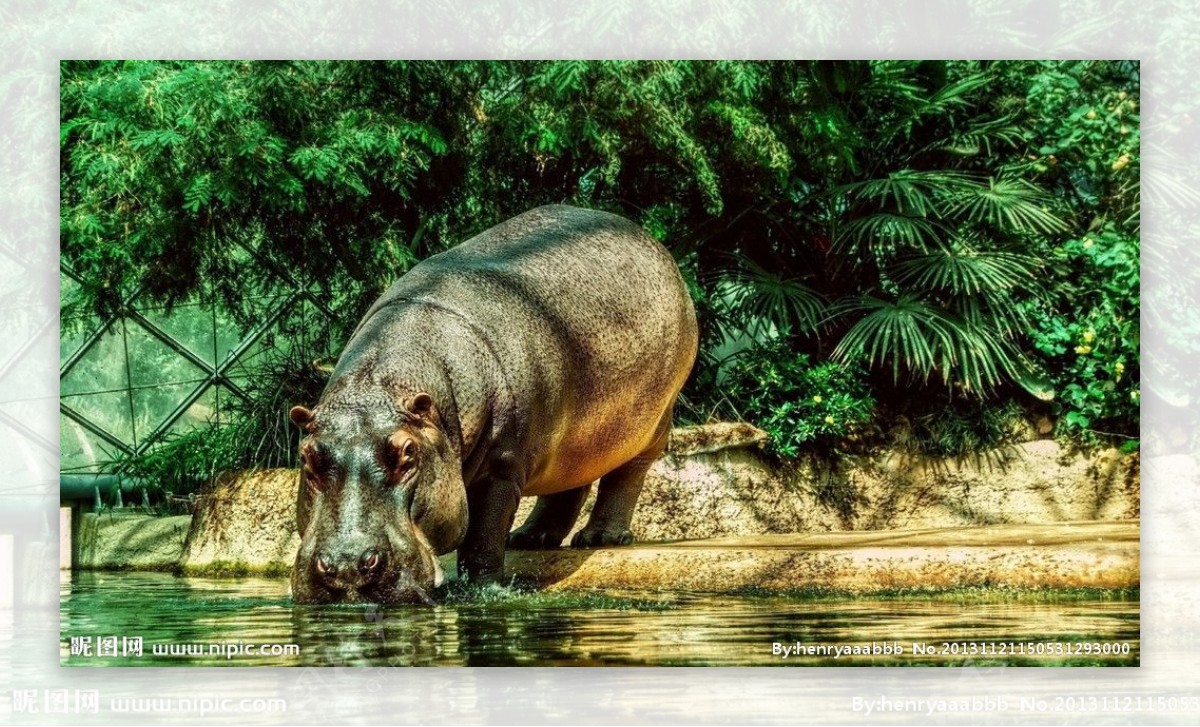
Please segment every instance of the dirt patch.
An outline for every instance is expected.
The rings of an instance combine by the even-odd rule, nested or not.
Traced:
[[[760,448],[768,442],[770,436],[764,431],[745,422],[732,422],[674,428],[670,434],[667,451],[678,457],[701,454],[740,448]]]

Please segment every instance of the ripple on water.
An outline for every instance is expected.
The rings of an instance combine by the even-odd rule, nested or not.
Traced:
[[[642,593],[570,595],[504,593],[483,598],[456,598],[433,607],[318,606],[294,607],[287,596],[287,581],[276,579],[202,579],[143,573],[78,574],[63,586],[63,663],[70,665],[556,665],[758,665],[799,664],[822,665],[950,664],[977,663],[970,655],[928,656],[780,657],[772,651],[772,643],[837,646],[878,642],[920,643],[1064,641],[1128,641],[1129,655],[1079,658],[1041,656],[1006,661],[1011,664],[1137,664],[1139,648],[1139,608],[1137,600],[1022,598],[1008,601],[910,597],[887,599],[754,595],[703,595]],[[299,656],[154,655],[152,645],[239,643],[300,644]],[[66,646],[69,636],[143,636],[143,657],[71,657]]]

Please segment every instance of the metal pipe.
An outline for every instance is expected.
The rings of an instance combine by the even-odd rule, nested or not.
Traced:
[[[99,497],[116,495],[122,499],[121,494],[136,495],[139,490],[144,492],[148,485],[140,478],[128,477],[112,474],[84,473],[61,473],[60,478],[60,501],[73,501],[92,500]]]

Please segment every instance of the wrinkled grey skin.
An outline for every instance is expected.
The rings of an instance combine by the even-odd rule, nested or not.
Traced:
[[[505,547],[558,547],[574,525],[591,482],[600,479],[596,505],[587,525],[572,540],[575,546],[630,543],[630,520],[647,468],[665,449],[673,404],[694,362],[698,330],[690,297],[670,253],[631,222],[611,214],[552,205],[522,214],[412,268],[373,305],[348,343],[317,406],[293,408],[291,417],[308,435],[301,444],[302,473],[298,499],[298,527],[302,536],[292,582],[296,602],[371,601],[382,603],[425,601],[442,578],[437,555],[458,549],[459,574],[481,582],[502,577]],[[509,536],[518,500],[527,494],[540,496],[529,521]]]

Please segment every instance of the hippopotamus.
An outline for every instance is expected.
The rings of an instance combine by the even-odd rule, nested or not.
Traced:
[[[444,579],[438,556],[456,550],[459,578],[485,583],[502,579],[506,548],[558,548],[572,530],[593,481],[600,481],[588,523],[571,540],[575,548],[629,544],[632,514],[648,468],[665,450],[676,399],[693,366],[698,344],[696,313],[677,265],[666,249],[634,223],[614,214],[565,206],[545,206],[523,213],[413,267],[375,301],[353,333],[314,408],[295,406],[289,416],[303,431],[296,519],[301,540],[291,583],[295,602],[369,601],[383,604],[425,601]],[[527,522],[510,534],[519,499],[538,496]]]

